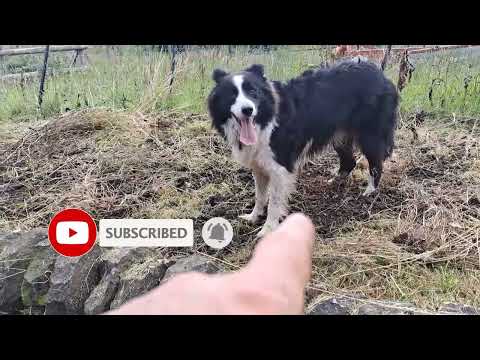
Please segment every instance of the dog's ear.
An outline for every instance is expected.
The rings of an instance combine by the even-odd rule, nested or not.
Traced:
[[[219,83],[224,77],[228,75],[228,73],[223,70],[219,69],[216,69],[213,71],[212,78],[216,83]]]
[[[252,65],[246,69],[244,70],[247,72],[253,73],[263,79],[267,79],[266,78],[264,74],[264,66],[260,64],[254,64]]]

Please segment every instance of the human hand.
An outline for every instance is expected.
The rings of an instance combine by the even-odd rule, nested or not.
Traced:
[[[314,226],[308,218],[300,214],[295,214],[290,216],[275,230],[259,242],[249,263],[241,270],[231,273],[216,274],[186,273],[178,275],[146,294],[124,304],[119,308],[108,313],[112,315],[160,315],[239,314],[304,314],[304,289],[311,276],[311,260],[314,237]]]

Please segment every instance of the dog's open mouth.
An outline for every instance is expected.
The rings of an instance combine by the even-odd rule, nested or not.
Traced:
[[[257,134],[255,128],[254,117],[243,117],[240,119],[232,113],[233,116],[240,125],[240,142],[245,145],[254,145],[257,141]]]

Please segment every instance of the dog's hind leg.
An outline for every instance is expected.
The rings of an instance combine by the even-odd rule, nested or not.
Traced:
[[[339,170],[336,176],[329,180],[328,179],[328,183],[332,183],[338,180],[344,179],[348,177],[356,165],[356,161],[354,156],[353,145],[353,137],[346,135],[336,135],[333,141],[333,147],[337,153],[339,157],[340,165]]]
[[[392,154],[394,143],[394,134],[396,126],[396,121],[398,101],[398,95],[393,85],[394,84],[390,84],[390,89],[381,97],[377,99],[377,109],[372,114],[367,106],[362,113],[357,113],[358,119],[363,120],[362,125],[358,130],[358,143],[369,164],[369,180],[368,185],[362,196],[367,196],[374,192],[378,189],[382,175],[384,161]]]
[[[279,224],[281,219],[288,214],[288,204],[291,193],[293,192],[295,188],[297,175],[296,172],[292,173],[287,170],[284,167],[276,165],[271,173],[269,193],[268,212],[266,221],[260,232],[257,234],[257,238],[262,237],[276,228]]]
[[[368,196],[377,190],[379,185],[382,173],[383,165],[383,161],[382,161],[377,158],[371,158],[367,161],[369,161],[369,172],[368,185],[363,194],[361,195],[366,196]]]
[[[365,136],[360,139],[360,144],[363,153],[368,160],[369,168],[369,172],[368,185],[363,194],[363,196],[367,196],[371,194],[377,190],[379,185],[382,174],[383,168],[383,163],[385,159],[385,143],[380,138],[372,136]]]
[[[268,176],[258,169],[254,169],[253,173],[255,184],[255,204],[254,208],[251,213],[242,215],[238,217],[251,223],[256,223],[262,215],[264,215],[266,205],[267,207],[268,197],[268,188],[269,180]]]

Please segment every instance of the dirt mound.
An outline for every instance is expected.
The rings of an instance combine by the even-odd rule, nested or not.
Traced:
[[[97,111],[76,113],[53,120],[39,129],[30,131],[20,141],[4,149],[4,159],[0,164],[2,191],[0,207],[8,227],[32,228],[46,225],[54,212],[69,206],[80,207],[100,217],[107,216],[123,216],[128,214],[128,210],[152,196],[157,181],[155,168],[160,164],[161,159],[149,156],[148,149],[139,147],[136,151],[131,151],[131,144],[121,129],[130,120],[121,114]],[[108,150],[104,151],[104,142],[110,142]],[[131,131],[137,131],[134,126]]]

